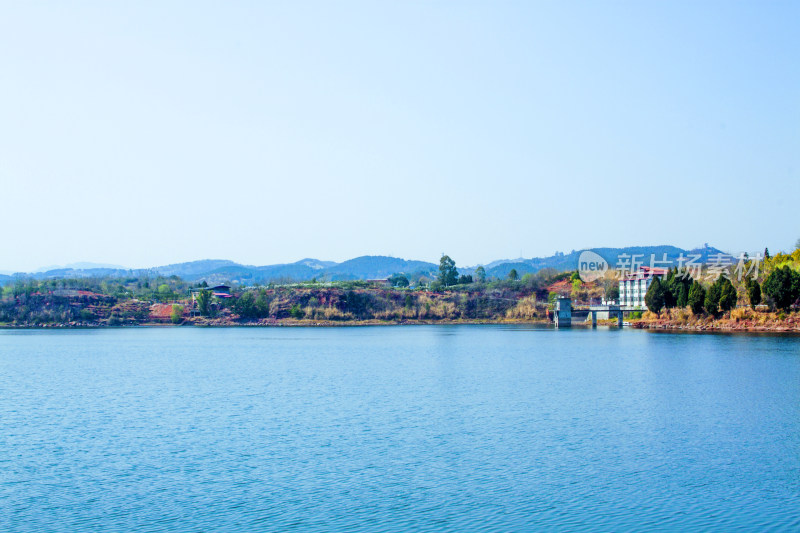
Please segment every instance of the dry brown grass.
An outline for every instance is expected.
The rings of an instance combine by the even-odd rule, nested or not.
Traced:
[[[507,310],[505,316],[511,319],[531,319],[536,318],[536,295],[520,299],[515,306]]]
[[[731,311],[730,315],[733,320],[737,321],[744,320],[748,320],[753,318],[753,312],[748,308],[736,308]]]

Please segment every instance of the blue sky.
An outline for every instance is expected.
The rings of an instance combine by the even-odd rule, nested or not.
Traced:
[[[226,258],[249,264],[287,263],[308,256],[338,261],[367,253],[436,261],[444,251],[462,265],[590,247],[661,244],[691,247],[707,242],[729,251],[791,249],[800,232],[800,60],[800,4],[791,2],[228,2],[97,2],[7,2],[0,5],[0,270],[30,270],[44,265],[94,261],[140,267],[205,258]]]

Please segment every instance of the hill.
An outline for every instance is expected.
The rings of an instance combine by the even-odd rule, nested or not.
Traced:
[[[244,265],[229,260],[208,259],[135,270],[108,268],[60,268],[41,272],[0,275],[0,285],[21,278],[47,279],[64,278],[152,276],[177,276],[189,282],[206,281],[210,283],[228,282],[245,285],[275,282],[281,283],[305,281],[313,279],[335,281],[343,280],[382,279],[399,272],[414,277],[421,275],[432,276],[438,274],[438,263],[405,259],[387,256],[361,256],[339,263],[311,258],[305,258],[293,263],[260,266]],[[493,261],[485,266],[487,277],[505,278],[512,268],[521,276],[547,268],[564,271],[576,269],[581,250],[574,250],[568,254],[558,253],[550,257]],[[612,269],[616,266],[618,258],[623,254],[640,256],[644,264],[649,264],[651,254],[660,261],[666,253],[667,260],[674,261],[683,253],[686,257],[693,254],[700,255],[703,263],[722,251],[709,246],[691,250],[666,245],[656,246],[639,246],[620,248],[596,248],[592,250],[606,259]],[[458,270],[463,274],[472,274],[476,267],[463,267]]]
[[[438,271],[438,264],[420,261],[408,260],[385,256],[361,256],[328,268],[322,271],[325,279],[336,280],[375,279],[385,278],[396,273],[414,274],[418,273],[427,274]]]

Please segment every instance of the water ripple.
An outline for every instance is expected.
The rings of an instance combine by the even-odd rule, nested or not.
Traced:
[[[21,333],[0,331],[0,529],[7,531],[383,531],[678,530],[798,530],[800,502],[800,339],[788,337],[654,335],[647,332],[560,331],[525,328],[453,327],[233,330],[153,329]]]

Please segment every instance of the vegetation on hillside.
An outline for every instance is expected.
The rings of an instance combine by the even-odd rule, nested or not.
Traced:
[[[0,290],[0,324],[22,326],[49,325],[118,325],[152,323],[274,323],[280,321],[335,323],[368,321],[505,320],[544,320],[555,296],[570,295],[578,306],[603,298],[614,299],[620,294],[612,271],[596,282],[584,284],[577,272],[544,269],[521,276],[513,268],[502,278],[487,276],[486,268],[478,267],[470,274],[459,271],[453,258],[443,254],[436,278],[395,271],[384,281],[328,281],[316,280],[300,283],[234,286],[231,295],[213,293],[204,282],[190,284],[176,276],[106,277],[71,279],[17,279]],[[800,253],[799,249],[790,254],[779,253],[760,262],[748,260],[736,267],[744,272],[731,271],[717,275],[714,279],[695,279],[675,269],[651,284],[645,299],[654,317],[662,313],[671,316],[678,311],[702,318],[724,319],[745,306],[755,313],[791,313],[800,298]]]
[[[410,280],[406,274],[394,273],[383,283],[359,281],[321,282],[316,280],[302,283],[256,285],[234,288],[231,297],[218,297],[204,284],[189,284],[176,276],[148,278],[95,278],[44,280],[18,280],[2,289],[0,301],[0,324],[23,326],[48,325],[117,325],[159,322],[176,324],[221,321],[228,323],[274,322],[283,320],[328,322],[383,321],[488,320],[530,320],[546,318],[548,286],[568,275],[547,270],[518,279],[487,280],[484,269],[478,268],[474,274],[459,274],[454,260],[443,255],[438,278],[432,281],[421,278]]]

